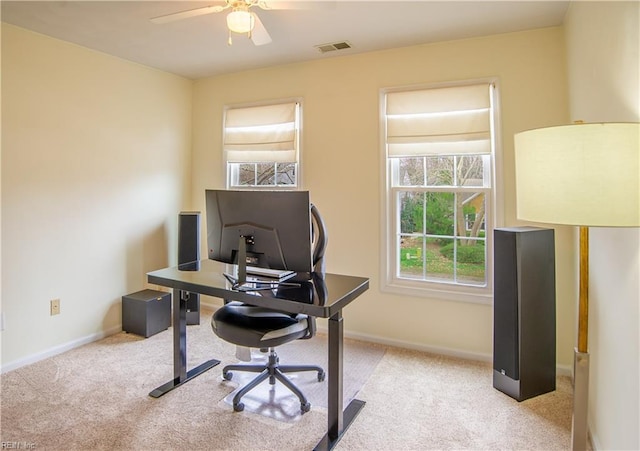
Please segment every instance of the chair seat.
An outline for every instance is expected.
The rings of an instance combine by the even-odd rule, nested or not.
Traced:
[[[305,337],[308,333],[308,316],[303,314],[291,314],[275,311],[260,307],[248,305],[238,302],[231,302],[218,309],[213,315],[211,323],[214,333],[224,340],[237,345],[255,348],[266,348],[275,347],[288,342]]]

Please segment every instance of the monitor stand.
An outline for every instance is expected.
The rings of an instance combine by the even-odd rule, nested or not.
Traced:
[[[253,237],[251,236],[241,236],[239,237],[237,257],[237,277],[225,273],[224,275],[232,285],[233,290],[249,292],[271,290],[284,286],[295,287],[300,287],[300,283],[289,283],[281,281],[259,280],[247,281],[247,253],[246,249],[247,241],[252,241]]]
[[[237,279],[236,283],[240,286],[245,285],[247,280],[246,277],[246,271],[247,267],[246,258],[246,240],[249,238],[240,234],[238,246],[237,271]]]

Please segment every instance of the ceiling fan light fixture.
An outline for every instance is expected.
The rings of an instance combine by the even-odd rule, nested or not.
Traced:
[[[241,9],[235,9],[227,15],[227,25],[230,31],[237,33],[249,33],[253,29],[255,25],[255,21],[252,15],[249,11]]]

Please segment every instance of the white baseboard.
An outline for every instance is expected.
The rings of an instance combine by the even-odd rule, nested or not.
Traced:
[[[411,349],[419,351],[471,360],[486,362],[492,362],[493,357],[492,354],[476,353],[447,348],[428,346],[411,342],[386,338],[374,335],[345,331],[344,334],[345,337],[367,342],[402,348]],[[572,365],[563,365],[559,364],[555,367],[557,376],[573,376],[573,369]],[[201,305],[211,310],[212,312],[219,308],[223,304],[219,303],[201,302]],[[318,330],[325,334],[328,332],[326,323],[318,322]]]
[[[347,338],[395,347],[415,350],[433,354],[443,355],[453,357],[469,360],[488,362],[492,361],[492,354],[475,353],[448,348],[430,346],[407,341],[392,339],[373,335],[347,331],[345,329],[344,336]],[[319,326],[318,329],[324,333],[328,333],[326,327]]]
[[[352,339],[389,346],[415,350],[429,353],[442,355],[464,359],[485,362],[492,362],[492,354],[476,353],[441,347],[428,346],[412,342],[387,338],[374,335],[345,331],[344,336]],[[4,373],[62,353],[81,346],[120,332],[122,329],[121,324],[108,330],[87,336],[49,349],[41,352],[9,363],[2,366],[0,373]],[[572,376],[572,367],[563,365],[557,365],[557,375]],[[201,307],[213,312],[222,305],[215,303],[205,303],[201,302]],[[319,324],[317,330],[326,334],[328,331],[326,326]]]
[[[367,342],[408,349],[434,354],[469,360],[484,362],[492,362],[493,358],[492,354],[468,352],[450,348],[429,346],[407,341],[391,339],[374,335],[351,332],[344,330],[344,337]],[[572,367],[567,365],[556,365],[556,372],[558,376],[572,376]],[[322,325],[318,325],[318,331],[327,333],[327,327]]]
[[[573,367],[569,365],[557,365],[556,367],[557,375],[562,376],[567,376],[573,378]]]
[[[8,363],[1,366],[0,373],[5,373],[37,362],[63,353],[73,349],[102,339],[118,333],[122,331],[122,325],[118,325],[104,331],[98,332],[45,350]],[[220,305],[212,303],[201,303],[201,306],[212,311],[220,307]]]
[[[111,335],[117,334],[122,331],[122,326],[119,325],[112,328],[71,341],[23,358],[7,363],[1,367],[0,373],[5,373],[19,368],[63,353],[73,349],[99,340]]]
[[[596,451],[604,449],[601,445],[599,440],[597,436],[592,433],[592,428],[588,426],[588,438],[591,444],[592,448],[593,451]]]

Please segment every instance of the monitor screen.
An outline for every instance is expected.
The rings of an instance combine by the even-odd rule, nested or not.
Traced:
[[[310,273],[312,269],[311,219],[309,193],[305,191],[252,191],[206,190],[206,207],[208,258],[227,263],[238,264],[239,240],[242,238],[246,244],[246,261],[249,266]]]

